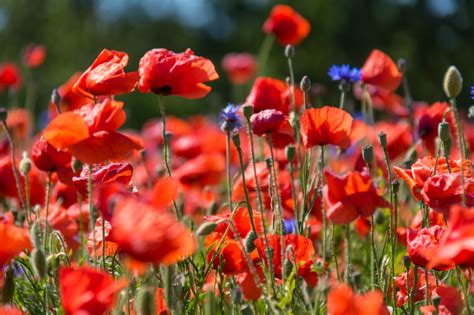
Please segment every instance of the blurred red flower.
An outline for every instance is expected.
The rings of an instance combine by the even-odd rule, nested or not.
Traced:
[[[11,90],[16,91],[20,88],[22,80],[21,79],[20,71],[17,66],[13,63],[9,62],[4,62],[6,63],[0,64],[0,93],[7,89],[13,89]]]
[[[283,45],[289,44],[294,46],[298,45],[301,41],[307,37],[310,31],[311,27],[308,21],[294,10],[293,8],[287,5],[275,5],[273,8],[268,18],[263,25],[263,31],[268,34],[273,34],[279,43]]]
[[[363,72],[362,81],[365,83],[369,84],[392,91],[396,90],[400,84],[402,79],[402,74],[397,66],[390,57],[383,52],[374,48],[362,68],[362,74]]]
[[[24,49],[23,54],[23,64],[27,67],[31,68],[35,68],[41,65],[44,61],[46,57],[46,47],[43,45],[29,45]]]
[[[387,150],[390,161],[404,155],[411,148],[413,144],[412,137],[409,124],[403,121],[394,123],[383,121],[375,124],[375,135],[378,137],[379,132],[384,132],[387,137]],[[378,156],[382,159],[384,158],[382,148],[378,139],[373,139],[373,143],[377,143],[376,148],[375,146],[377,156]]]
[[[81,107],[78,111],[61,113],[51,122],[44,131],[43,135],[48,142],[58,149],[68,151],[76,158],[84,163],[92,164],[104,162],[108,160],[116,160],[122,158],[134,150],[141,150],[143,147],[141,142],[116,131],[125,121],[126,117],[123,108],[123,103],[106,99],[94,106],[91,104]]]
[[[126,280],[114,280],[108,273],[96,270],[87,266],[81,267],[60,267],[59,272],[59,292],[62,305],[66,315],[100,315],[112,310],[115,304],[119,291],[126,287]]]
[[[156,288],[155,291],[155,295],[154,299],[155,305],[155,311],[156,311],[155,315],[169,315],[170,313],[165,300],[165,293],[163,289],[161,288]],[[134,312],[135,307],[131,307],[130,310],[130,315],[136,315],[135,310]],[[123,307],[126,308],[126,306]],[[139,315],[141,314],[136,314]]]
[[[139,65],[139,80],[138,89],[143,93],[153,93],[163,95],[175,95],[192,99],[201,98],[207,95],[211,90],[211,88],[203,83],[218,79],[219,77],[212,62],[204,57],[196,56],[192,50],[188,49],[180,54],[166,49],[160,48],[148,51],[141,59]]]
[[[436,102],[429,106],[424,106],[417,109],[415,114],[417,117],[417,132],[419,136],[422,140],[424,145],[428,151],[432,156],[436,155],[435,149],[436,149],[435,141],[438,136],[438,125],[442,122],[444,114],[446,113],[449,108],[449,104],[445,102]],[[446,119],[450,126],[451,135],[454,136],[455,135],[454,120],[453,113],[449,111],[446,115]]]
[[[446,229],[437,225],[435,225],[430,227],[418,229],[408,229],[407,238],[407,249],[410,260],[415,264],[421,267],[426,267],[431,258],[436,253],[432,250],[437,247]],[[433,265],[432,268],[438,270],[444,271],[454,267],[454,263],[447,263],[445,264]]]
[[[378,207],[388,207],[389,203],[378,193],[376,187],[372,182],[370,174],[366,171],[360,172],[350,172],[341,177],[336,175],[329,170],[324,170],[327,185],[323,189],[324,197],[327,204],[327,216],[329,220],[335,224],[347,224],[353,221],[360,216],[364,217],[371,216]]]
[[[333,315],[388,315],[390,314],[384,303],[384,297],[382,292],[376,291],[371,291],[362,295],[358,295],[354,293],[351,287],[346,284],[343,284],[331,289],[328,295],[327,306],[328,314]]]
[[[282,112],[272,109],[268,109],[261,111],[252,115],[250,120],[252,131],[255,135],[260,136],[270,133],[274,132],[280,129],[281,125],[288,119]]]
[[[253,105],[254,113],[257,113],[267,109],[273,109],[281,112],[286,115],[288,115],[290,110],[290,100],[288,92],[289,88],[285,82],[280,80],[268,77],[258,77],[255,81],[249,94],[246,99],[246,103]],[[299,91],[299,89],[295,89],[295,93]],[[301,101],[296,103],[298,104],[303,103]]]
[[[248,53],[227,53],[222,60],[222,66],[228,76],[230,81],[234,84],[243,84],[247,82],[256,74],[257,68],[256,60],[254,56]]]
[[[448,286],[448,287],[444,286],[438,286],[433,292],[433,297],[439,297],[440,301],[437,310],[434,305],[422,306],[420,309],[421,313],[425,315],[457,315],[462,314],[463,306],[464,306],[462,294],[454,287]]]
[[[45,172],[54,172],[58,170],[66,168],[70,168],[71,159],[72,159],[71,155],[67,152],[59,150],[54,147],[42,136],[34,143],[32,150],[32,160],[36,167],[41,170]]]
[[[0,315],[23,315],[24,313],[20,311],[20,310],[13,306],[1,306],[0,309]]]
[[[426,295],[426,286],[428,285],[428,295],[431,297],[433,293],[437,286],[435,279],[431,273],[428,274],[428,283],[427,285],[424,269],[418,268],[417,271],[417,281],[415,285],[414,268],[411,268],[409,272],[408,281],[407,278],[407,274],[406,272],[396,277],[395,278],[395,285],[398,289],[396,295],[397,307],[402,307],[405,303],[409,301],[409,297],[407,292],[407,280],[409,283],[408,285],[413,291],[413,298],[415,302],[420,301],[424,299]],[[439,285],[443,285],[441,282]]]
[[[147,262],[155,264],[163,264],[168,265],[173,264],[193,254],[196,248],[196,242],[193,235],[185,226],[178,222],[174,216],[161,209],[154,207],[139,201],[133,197],[120,198],[116,203],[111,222],[112,227],[111,240],[117,243],[121,251],[142,262]]]
[[[125,73],[124,69],[128,62],[128,56],[126,53],[118,51],[104,49],[97,57],[92,64],[79,78],[73,87],[73,91],[87,97],[92,99],[96,96],[102,96],[124,94],[131,92],[136,86],[138,79],[138,72],[133,72]]]
[[[225,167],[225,158],[221,154],[215,153],[209,154],[202,154],[190,160],[183,164],[174,171],[173,176],[179,180],[182,185],[197,185],[201,187],[208,185],[214,185],[219,184],[224,175]]]
[[[0,248],[0,271],[7,264],[15,257],[21,253],[25,249],[31,250],[31,246],[28,231],[20,227],[16,226],[12,223],[0,221],[0,240],[2,240],[2,245]],[[0,272],[0,279],[2,276],[4,272]]]
[[[87,242],[87,248],[90,254],[92,255],[97,255],[97,257],[102,257],[102,245],[103,241],[102,232],[102,219],[98,218],[96,221],[94,230],[89,235]],[[105,242],[104,246],[105,250],[105,256],[114,256],[118,249],[118,245],[112,241],[111,236],[111,232],[112,228],[109,221],[105,220],[104,221]],[[94,246],[94,239],[95,241],[95,248]],[[94,247],[95,249],[95,254],[94,253]]]
[[[59,106],[61,112],[73,111],[91,102],[90,98],[86,97],[81,94],[74,91],[73,88],[74,84],[78,81],[81,76],[81,72],[75,72],[62,86],[58,87],[58,91],[60,98],[60,102]],[[54,117],[58,114],[54,104],[50,103],[50,117]]]
[[[341,147],[343,150],[350,146],[351,141],[350,137],[353,119],[349,113],[337,108],[328,106],[325,106],[321,108],[313,108],[305,110],[301,116],[301,136],[304,146],[308,148],[318,145],[325,145],[329,144]]]

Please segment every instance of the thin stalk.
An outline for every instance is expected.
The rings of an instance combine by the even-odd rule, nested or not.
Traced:
[[[88,201],[90,220],[90,230],[92,234],[93,240],[93,249],[94,263],[98,262],[97,261],[96,243],[95,228],[95,215],[93,205],[93,193],[92,189],[93,189],[92,175],[93,169],[93,165],[89,163],[88,168]]]
[[[346,240],[345,249],[345,282],[349,285],[351,285],[350,273],[351,271],[351,247],[350,245],[351,241],[351,237],[350,224],[347,224],[345,230],[346,234],[345,236]]]
[[[464,141],[464,136],[461,121],[457,107],[457,103],[455,98],[450,98],[450,102],[452,106],[454,115],[456,128],[457,132],[457,138],[461,159],[461,165],[460,170],[462,190],[462,205],[466,207],[466,197],[464,171],[465,150]],[[447,160],[446,162],[448,165],[449,163]]]
[[[230,150],[230,145],[231,137],[230,132],[226,132],[226,164],[227,180],[226,184],[227,184],[228,204],[230,210],[232,211],[233,207],[232,206],[232,182],[231,171]]]
[[[290,110],[293,112],[295,112],[295,95],[294,84],[295,86],[294,79],[294,74],[292,62],[292,58],[287,58],[290,77],[290,84],[289,88],[290,96],[290,106],[291,104]]]
[[[101,213],[101,217],[102,229],[102,240],[101,244],[102,250],[102,266],[105,272],[107,270],[106,267],[106,258],[105,237],[106,239],[105,232],[105,220],[104,215],[105,214]],[[95,234],[95,230],[93,233]]]
[[[268,59],[271,50],[274,42],[274,37],[271,35],[266,35],[266,36],[260,48],[257,61],[258,61],[259,76],[260,75],[265,75],[265,72]]]
[[[163,155],[164,165],[168,176],[171,177],[171,170],[169,162],[169,144],[167,140],[166,133],[166,115],[165,110],[164,99],[162,95],[159,95],[158,100],[161,114],[162,122],[162,127],[163,149]]]
[[[272,173],[275,190],[277,211],[278,221],[279,226],[280,230],[280,234],[283,235],[284,233],[283,226],[283,221],[281,205],[281,201],[279,191],[279,186],[278,179],[275,166],[274,152],[273,147],[273,142],[271,138],[270,134],[268,134],[268,142],[270,147],[271,159],[272,160],[271,167],[271,171]]]
[[[52,175],[51,171],[48,172],[47,183],[46,193],[45,208],[45,224],[44,228],[43,247],[46,253],[47,253],[46,248],[47,250],[47,245],[46,247],[47,241],[48,229],[49,223],[48,218],[49,214],[50,200],[51,193],[52,183],[51,177]]]
[[[343,91],[341,91],[340,97],[340,101],[339,108],[342,109],[344,108],[345,100],[345,94],[347,94]]]
[[[327,258],[327,240],[328,230],[327,217],[325,209],[324,208],[322,212],[323,226],[323,236],[322,251],[323,267],[325,263]],[[321,149],[319,165],[320,165],[319,173],[322,174],[323,172],[325,163],[324,158],[324,145],[321,145],[320,148]],[[322,187],[326,184],[325,183],[324,175],[322,175],[321,185]],[[320,195],[321,199],[322,201],[322,195],[321,197]]]
[[[338,283],[342,283],[340,282],[342,281],[339,269],[339,266],[337,258],[336,248],[336,244],[335,231],[336,226],[337,225],[333,224],[332,233],[332,237],[333,243],[332,241],[333,246],[332,250],[333,256],[333,258],[335,262],[336,273],[338,281]]]
[[[29,174],[26,174],[26,176],[24,176],[25,188],[25,199],[26,205],[25,209],[26,213],[26,219],[29,224],[31,223],[31,217],[30,219],[31,209],[31,204],[30,191],[30,187]]]

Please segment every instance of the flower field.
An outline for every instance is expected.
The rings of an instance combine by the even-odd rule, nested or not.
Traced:
[[[327,91],[340,100],[334,104],[326,104],[321,86],[311,82],[311,73],[296,78],[294,68],[298,61],[298,48],[311,33],[311,22],[289,5],[277,4],[262,23],[262,46],[256,55],[246,52],[229,52],[220,60],[223,72],[218,74],[216,62],[189,48],[182,52],[152,47],[133,65],[127,52],[105,48],[79,72],[52,91],[50,101],[40,116],[32,105],[34,73],[49,57],[46,45],[30,45],[22,50],[20,62],[4,61],[0,64],[0,94],[9,99],[0,109],[0,315],[37,314],[93,315],[110,314],[321,314],[344,315],[421,314],[472,314],[474,308],[474,179],[472,172],[474,137],[474,108],[462,102],[467,89],[462,70],[451,65],[438,80],[444,98],[419,101],[411,97],[409,59],[393,60],[389,53],[373,48],[362,65],[336,64],[325,70],[332,83]],[[218,114],[181,117],[169,115],[169,99],[174,96],[184,103],[197,98],[205,104],[216,80],[228,80],[239,102],[223,103]],[[121,98],[132,93],[140,97],[153,97],[157,114],[137,129],[126,129],[128,104]],[[281,50],[280,58],[285,61],[287,77],[268,76],[270,51]]]

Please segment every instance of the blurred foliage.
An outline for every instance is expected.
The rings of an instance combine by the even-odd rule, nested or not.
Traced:
[[[220,80],[211,83],[213,90],[207,98],[193,101],[170,97],[165,100],[169,114],[186,115],[203,112],[216,112],[229,101],[243,101],[250,86],[243,87],[236,93],[231,91],[231,87],[220,65],[220,60],[225,53],[233,51],[246,51],[257,54],[264,37],[261,27],[275,1],[249,0],[86,0],[1,0],[0,5],[0,61],[12,60],[19,62],[21,49],[29,43],[41,43],[47,46],[48,52],[46,63],[34,71],[39,85],[37,108],[44,111],[52,89],[66,81],[74,72],[86,69],[103,47],[126,51],[130,57],[128,71],[135,70],[141,56],[150,48],[163,47],[176,51],[192,48],[196,53],[213,60],[221,76]],[[327,85],[329,92],[324,103],[336,103],[338,98],[337,87],[329,82],[327,70],[331,64],[349,63],[354,66],[361,66],[372,48],[378,48],[388,53],[395,60],[403,56],[409,63],[409,81],[415,99],[431,102],[444,99],[441,83],[445,71],[450,64],[456,65],[464,75],[465,84],[461,104],[467,108],[470,103],[468,87],[474,78],[474,69],[471,64],[474,47],[473,36],[474,0],[299,0],[295,1],[277,1],[289,3],[311,22],[312,30],[309,37],[298,47],[294,65],[297,80],[306,74],[314,81]],[[130,95],[120,96],[127,104],[129,126],[138,127],[146,120],[158,115],[157,98],[152,95],[143,95],[136,91]],[[267,69],[269,74],[284,79],[288,72],[282,46],[274,45]],[[205,17],[204,22],[193,26],[193,16]],[[173,10],[162,11],[168,7],[178,10],[188,10],[184,17]],[[201,7],[192,6],[187,4],[201,3]],[[19,100],[24,100],[24,95],[20,95]]]

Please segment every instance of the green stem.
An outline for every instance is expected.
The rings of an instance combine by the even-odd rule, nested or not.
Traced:
[[[266,36],[260,48],[260,50],[258,56],[258,71],[259,75],[265,75],[265,72],[268,59],[271,50],[274,42],[274,37],[271,35],[266,35]]]
[[[88,202],[90,221],[90,232],[92,233],[93,241],[93,255],[94,263],[98,262],[97,261],[96,243],[95,228],[95,216],[93,204],[93,193],[92,189],[93,189],[92,175],[93,169],[93,165],[89,163],[88,168]]]
[[[288,59],[288,63],[290,78],[290,85],[289,89],[290,93],[290,106],[291,104],[290,110],[293,112],[295,112],[295,92],[294,88],[295,84],[294,79],[294,73],[293,69],[292,60],[291,58],[286,58]]]
[[[49,213],[50,201],[52,181],[51,178],[52,174],[50,170],[48,173],[46,193],[45,208],[45,224],[44,228],[43,247],[46,254],[47,252],[47,239],[49,223],[48,219]]]
[[[465,148],[464,143],[465,145],[463,130],[461,121],[457,107],[457,103],[455,98],[451,98],[450,100],[453,110],[455,121],[456,128],[457,132],[457,140],[461,158],[461,165],[460,170],[462,190],[462,205],[466,207],[466,197],[464,172]],[[447,160],[445,164],[450,164]]]
[[[342,109],[344,108],[345,100],[345,94],[347,94],[343,91],[341,91],[340,97],[340,101],[339,108]]]
[[[163,149],[163,155],[164,165],[168,176],[171,177],[171,170],[169,162],[169,145],[166,134],[166,115],[165,110],[164,99],[163,95],[159,95],[159,99],[158,97],[162,121],[162,127]]]
[[[228,205],[231,212],[233,208],[232,205],[232,183],[231,172],[230,151],[230,143],[231,139],[230,132],[226,132],[226,165],[227,179],[227,183]]]
[[[346,235],[345,234],[346,239],[345,250],[345,282],[349,285],[351,285],[350,272],[351,274],[351,237],[350,224],[347,224],[345,229]]]

